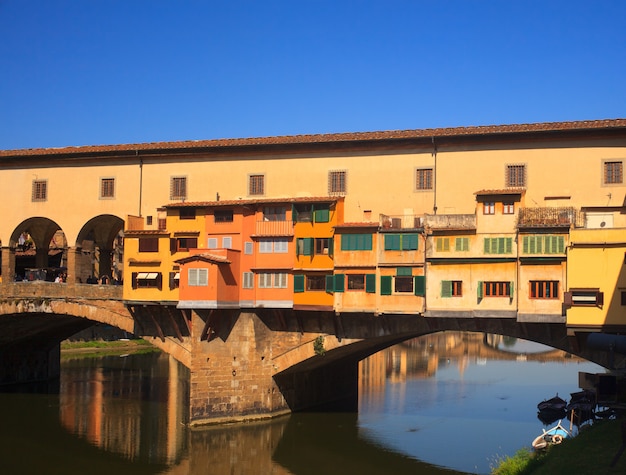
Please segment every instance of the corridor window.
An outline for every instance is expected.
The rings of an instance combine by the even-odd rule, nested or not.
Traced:
[[[34,180],[32,184],[32,202],[43,201],[47,201],[47,180]]]
[[[100,198],[115,198],[115,178],[102,178],[100,186]]]
[[[182,220],[194,220],[196,217],[196,212],[195,208],[180,208],[179,214],[179,218]]]
[[[479,282],[478,290],[479,298],[488,297],[512,297],[512,291],[513,287],[510,282]]]
[[[435,247],[437,252],[448,252],[450,249],[450,239],[447,237],[437,237],[435,241]]]
[[[623,161],[606,161],[603,163],[604,171],[603,169],[604,180],[604,184],[621,184],[623,181]]]
[[[424,168],[422,169],[416,169],[416,177],[415,188],[417,191],[428,190],[433,190],[433,168]]]
[[[254,196],[263,195],[265,194],[264,185],[264,180],[265,176],[261,174],[256,175],[249,175],[249,180],[248,195]]]
[[[264,207],[263,212],[263,221],[286,221],[286,207]]]
[[[187,199],[187,177],[171,177],[170,184],[170,200],[181,201]]]
[[[530,281],[530,299],[559,299],[559,281]]]
[[[505,179],[507,187],[526,187],[526,166],[523,164],[511,164],[506,166],[506,179]]]
[[[328,175],[328,190],[330,196],[337,195],[345,195],[347,190],[346,183],[346,176],[347,172],[344,170],[338,170],[334,171],[330,171]]]

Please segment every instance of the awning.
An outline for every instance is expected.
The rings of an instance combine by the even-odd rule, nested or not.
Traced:
[[[156,280],[158,277],[158,273],[148,273],[142,272],[137,274],[137,279],[140,280]]]

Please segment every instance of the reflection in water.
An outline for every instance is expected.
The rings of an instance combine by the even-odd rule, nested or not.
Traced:
[[[158,353],[120,357],[63,359],[59,396],[0,394],[0,446],[6,455],[0,461],[2,473],[133,474],[203,475],[208,474],[266,474],[291,475],[360,473],[365,474],[413,474],[488,473],[489,456],[511,454],[529,442],[540,427],[535,415],[536,403],[557,391],[567,393],[576,390],[577,371],[599,371],[598,367],[571,357],[562,352],[491,336],[463,333],[443,333],[408,341],[371,356],[361,364],[359,414],[296,414],[266,422],[187,429],[188,370],[166,355]]]

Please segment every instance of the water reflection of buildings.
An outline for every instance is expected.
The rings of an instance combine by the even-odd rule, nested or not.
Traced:
[[[520,353],[507,349],[515,344],[517,340],[499,335],[464,332],[443,332],[409,340],[381,351],[362,361],[360,365],[359,392],[361,400],[365,398],[371,401],[383,401],[386,382],[403,382],[409,379],[422,379],[434,377],[441,363],[445,362],[446,366],[457,364],[461,376],[469,364],[483,364],[488,360],[516,360],[546,362],[584,361],[566,352],[548,348],[544,351],[529,353]]]
[[[141,460],[153,463],[173,463],[183,453],[187,443],[186,425],[188,413],[185,402],[188,398],[188,370],[166,354],[152,353],[132,358],[116,357],[94,358],[90,365],[84,360],[63,360],[61,369],[60,416],[62,425],[70,432],[85,438],[94,445],[107,451],[117,453],[131,460]]]

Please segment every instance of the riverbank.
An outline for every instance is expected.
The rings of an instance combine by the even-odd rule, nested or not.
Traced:
[[[61,343],[61,358],[67,358],[76,357],[79,355],[82,357],[90,356],[111,355],[131,353],[140,353],[157,351],[161,351],[143,339],[121,339],[112,341],[95,340],[91,341],[65,341]]]
[[[500,461],[499,465],[492,470],[492,475],[619,475],[626,473],[626,453],[622,454],[613,467],[610,466],[623,444],[622,426],[624,419],[616,420],[599,421],[581,430],[578,436],[565,440],[562,444],[555,446],[544,452],[534,453],[529,449],[522,449],[514,456]]]

